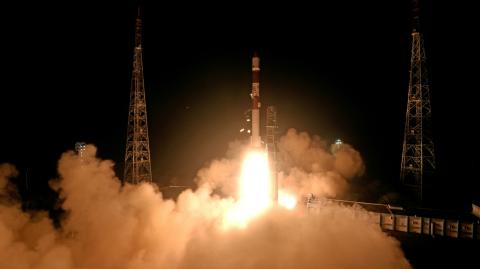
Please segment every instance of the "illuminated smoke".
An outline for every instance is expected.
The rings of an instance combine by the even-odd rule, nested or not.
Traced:
[[[254,222],[245,231],[231,230],[225,233],[211,232],[206,236],[210,241],[194,238],[187,247],[185,257],[181,262],[180,268],[306,268],[410,268],[399,247],[399,243],[394,239],[382,233],[378,225],[372,225],[366,221],[366,215],[359,211],[349,208],[331,205],[322,209],[317,215],[309,215],[308,218],[296,211],[273,211]]]
[[[283,207],[287,209],[294,209],[298,202],[297,198],[292,194],[280,189],[278,193],[278,202],[279,206]]]
[[[342,144],[339,148],[335,153],[335,157],[334,170],[344,177],[348,179],[354,178],[354,177],[363,175],[365,168],[361,157],[359,152],[357,151],[351,146],[347,144]]]
[[[113,171],[113,161],[96,159],[94,146],[87,145],[83,161],[71,151],[63,154],[58,165],[59,179],[52,182],[52,186],[59,191],[63,201],[62,206],[67,212],[63,220],[61,229],[54,229],[45,214],[33,216],[21,211],[19,204],[0,204],[0,268],[22,269],[30,268],[41,269],[100,268],[104,269],[163,268],[366,268],[410,268],[409,264],[403,256],[397,241],[383,233],[377,225],[370,224],[365,213],[356,209],[331,205],[324,208],[317,214],[309,215],[300,210],[272,209],[252,220],[245,229],[224,229],[223,222],[225,213],[235,204],[235,198],[223,198],[212,194],[209,184],[202,184],[195,190],[187,190],[178,197],[177,201],[165,200],[153,185],[145,184],[121,186]],[[2,165],[0,171],[0,193],[4,193],[7,178],[14,175],[13,167]]]
[[[4,163],[6,164],[0,164],[0,201],[7,202],[7,200],[10,200],[9,193],[11,191],[15,191],[12,188],[11,184],[9,184],[8,178],[12,177],[16,177],[18,174],[18,172],[14,166],[8,163]]]
[[[71,250],[61,243],[59,239],[60,233],[54,229],[49,218],[47,216],[46,212],[37,212],[33,215],[25,213],[21,210],[19,202],[15,203],[8,197],[5,197],[9,191],[8,178],[18,175],[17,169],[9,164],[0,164],[0,198],[5,198],[0,200],[0,268],[23,269],[33,268],[40,269],[45,269],[50,268],[54,269],[67,268],[72,268]]]
[[[335,197],[344,193],[348,188],[348,181],[362,175],[365,169],[360,153],[347,144],[343,144],[334,154],[329,151],[329,145],[317,136],[312,136],[305,132],[299,132],[292,128],[287,131],[286,135],[280,137],[278,146],[279,150],[278,154],[280,169],[280,173],[279,180],[281,187],[300,196],[312,193],[318,196]]]
[[[236,197],[238,193],[238,179],[241,174],[241,169],[243,158],[249,149],[249,143],[235,141],[230,143],[225,158],[212,160],[209,164],[198,171],[195,180],[198,186],[208,184],[211,188],[220,190],[222,194],[229,196]]]
[[[330,145],[319,137],[305,132],[299,132],[291,127],[279,140],[278,145],[279,180],[280,186],[285,192],[292,193],[299,197],[313,192],[316,196],[336,197],[345,193],[348,189],[349,182],[362,175],[365,169],[360,153],[351,146],[345,143],[340,146],[334,154],[329,150]],[[235,196],[238,192],[236,183],[241,171],[242,158],[248,149],[248,144],[242,144],[237,141],[229,145],[228,158],[214,160],[208,165],[198,171],[196,181],[198,185],[208,184],[214,189],[218,189],[227,196]]]
[[[251,150],[246,155],[243,162],[241,175],[238,181],[239,189],[238,199],[232,207],[225,212],[226,218],[227,226],[235,226],[245,228],[250,221],[273,206],[272,184],[269,171],[268,157],[265,151]]]

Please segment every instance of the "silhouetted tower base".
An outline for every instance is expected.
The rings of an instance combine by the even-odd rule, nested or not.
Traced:
[[[412,33],[412,42],[410,72],[408,91],[408,97],[402,156],[401,165],[401,174],[400,176],[402,184],[412,191],[421,202],[424,201],[424,195],[425,189],[431,187],[433,174],[435,167],[434,144],[432,139],[431,126],[431,110],[429,86],[427,78],[426,59],[421,32],[419,32],[418,3],[414,0],[414,27]]]
[[[142,182],[152,182],[148,129],[145,90],[144,85],[142,55],[141,32],[141,20],[139,15],[136,20],[136,32],[133,67],[130,98],[127,133],[124,174],[124,182],[135,184]]]

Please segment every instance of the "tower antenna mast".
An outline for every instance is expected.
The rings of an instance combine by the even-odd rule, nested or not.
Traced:
[[[142,38],[141,34],[142,26],[142,21],[140,15],[140,7],[136,18],[135,37],[133,68],[131,83],[130,100],[128,118],[127,134],[124,173],[123,181],[133,184],[144,182],[152,182],[150,152],[149,143],[147,113],[145,93],[142,56]]]

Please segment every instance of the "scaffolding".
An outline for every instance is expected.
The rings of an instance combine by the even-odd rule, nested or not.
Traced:
[[[273,106],[268,106],[266,110],[266,130],[265,141],[268,155],[271,174],[273,185],[274,202],[278,202],[278,186],[277,163],[277,138],[276,138],[278,126],[277,117],[277,109]]]
[[[414,0],[414,25],[412,33],[412,40],[410,72],[408,91],[408,97],[401,165],[400,179],[403,185],[413,190],[417,197],[422,202],[424,199],[424,189],[427,185],[431,185],[431,178],[435,169],[435,164],[434,145],[432,137],[430,93],[429,84],[427,78],[426,59],[422,36],[419,30],[419,21],[418,2]]]
[[[124,176],[123,181],[133,184],[143,182],[152,182],[148,129],[147,114],[145,92],[143,72],[141,36],[141,21],[139,12],[136,22],[136,27],[133,70],[131,84],[130,101],[128,119],[127,136],[125,158]]]

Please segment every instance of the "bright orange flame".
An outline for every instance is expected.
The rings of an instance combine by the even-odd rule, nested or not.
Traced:
[[[252,151],[247,154],[243,163],[241,177],[239,183],[239,197],[237,203],[226,213],[225,218],[226,226],[236,226],[242,228],[246,227],[249,220],[267,210],[272,204],[272,187],[270,177],[268,159],[266,152]]]
[[[291,194],[281,190],[279,190],[278,197],[278,204],[283,207],[289,209],[289,210],[294,209],[297,203],[297,200],[295,196]]]

